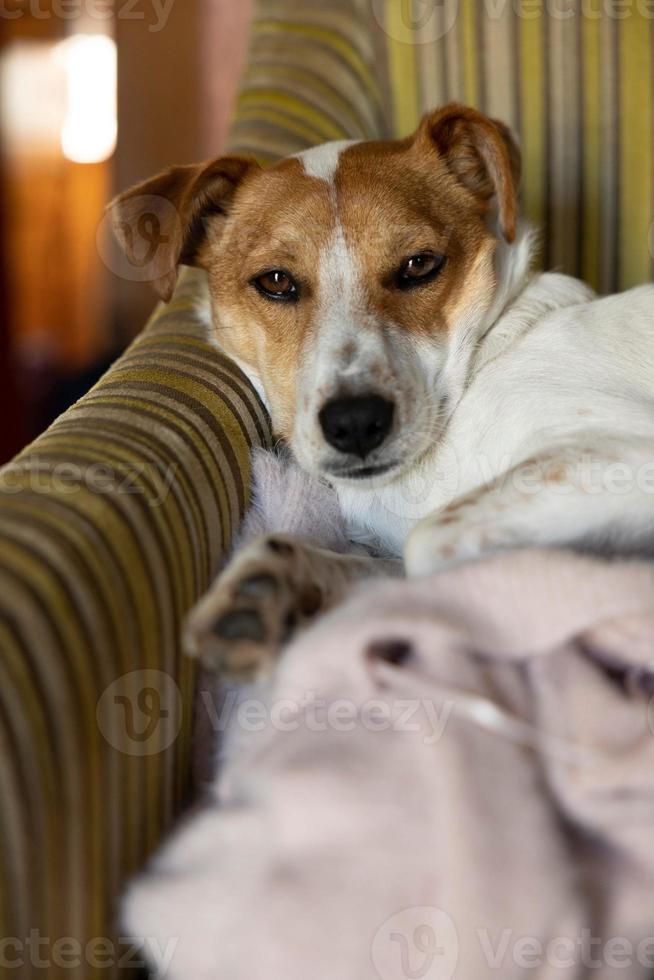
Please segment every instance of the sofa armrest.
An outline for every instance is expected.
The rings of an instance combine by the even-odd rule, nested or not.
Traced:
[[[207,287],[203,274],[186,269],[171,305],[160,307],[146,329],[97,386],[0,474],[0,936],[2,957],[18,967],[12,976],[33,978],[35,953],[26,940],[35,933],[48,941],[36,951],[50,979],[125,976],[117,961],[130,958],[112,933],[117,897],[127,877],[140,868],[179,809],[187,790],[193,671],[179,649],[180,624],[187,610],[206,589],[246,508],[252,446],[270,444],[266,411],[246,379],[210,339],[207,312],[197,306]],[[328,139],[385,137],[384,46],[376,36],[367,5],[357,0],[258,0],[247,72],[242,86],[227,151],[253,154],[265,163]],[[58,946],[58,940],[80,945],[81,966],[71,970],[76,946]]]
[[[191,605],[206,589],[247,505],[251,446],[270,442],[267,413],[247,380],[210,340],[206,314],[197,309],[204,290],[203,274],[186,269],[171,305],[159,308],[148,327],[96,386],[0,474],[0,937],[16,937],[3,955],[27,966],[15,976],[33,976],[25,941],[35,929],[48,940],[40,958],[54,957],[52,945],[65,936],[83,944],[109,934],[114,900],[126,876],[138,869],[178,809],[187,789],[193,670],[180,651],[180,622]],[[91,977],[96,973],[86,962],[81,974],[64,968],[60,975]],[[53,961],[48,977],[59,975]]]

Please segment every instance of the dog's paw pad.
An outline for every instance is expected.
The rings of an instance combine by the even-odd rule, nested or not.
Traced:
[[[212,627],[212,631],[218,638],[226,640],[245,640],[257,643],[265,642],[266,630],[262,619],[258,612],[251,610],[236,610],[227,613],[217,620]]]
[[[277,536],[259,539],[240,552],[188,618],[186,647],[189,653],[199,658],[205,666],[239,682],[245,682],[269,673],[282,647],[293,639],[298,630],[315,616],[325,604],[322,590],[310,580],[301,542],[293,542]]]
[[[235,590],[237,595],[245,598],[262,599],[270,597],[279,593],[280,589],[280,584],[278,580],[274,575],[268,573],[254,574],[238,583]]]

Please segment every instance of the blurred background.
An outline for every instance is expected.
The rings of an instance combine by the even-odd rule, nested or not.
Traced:
[[[111,272],[113,247],[103,208],[115,193],[171,164],[197,161],[220,152],[246,51],[251,0],[0,0],[0,464],[7,460],[85,391],[140,329],[155,303],[149,285],[126,280]]]

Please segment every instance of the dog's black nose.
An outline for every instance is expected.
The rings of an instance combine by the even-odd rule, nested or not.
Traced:
[[[382,444],[391,430],[394,412],[394,404],[377,395],[369,395],[360,397],[342,398],[328,402],[319,415],[319,420],[327,442],[342,453],[354,454],[364,458],[373,450]]]

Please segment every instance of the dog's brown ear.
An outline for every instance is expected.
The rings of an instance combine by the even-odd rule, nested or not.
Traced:
[[[517,194],[521,169],[521,154],[509,128],[501,122],[493,120],[474,109],[453,103],[424,116],[417,135],[429,140],[436,148],[450,170],[464,186],[486,204],[493,196],[497,197],[500,230],[507,241],[512,242],[515,237],[518,207]]]
[[[255,160],[236,157],[224,157],[201,165],[175,167],[130,189],[117,197],[108,207],[115,233],[131,264],[144,271],[143,278],[151,281],[159,295],[167,301],[171,298],[176,284],[179,264],[203,265],[203,246],[207,232],[207,219],[216,216],[226,216],[237,189],[247,176],[261,169]]]

